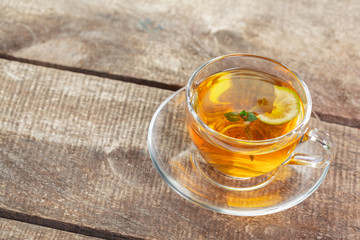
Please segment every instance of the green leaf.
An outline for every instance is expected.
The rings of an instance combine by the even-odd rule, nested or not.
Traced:
[[[250,122],[258,120],[257,119],[257,118],[255,114],[251,112],[248,112],[248,115],[246,121]]]
[[[252,162],[254,160],[254,156],[253,155],[249,155],[249,156]]]
[[[245,119],[247,117],[248,113],[244,110],[240,112],[240,114],[241,118]]]
[[[237,121],[239,121],[241,118],[240,114],[236,112],[229,112],[224,114],[227,120],[232,122]]]
[[[242,119],[247,122],[252,122],[257,120],[257,118],[255,114],[251,112],[248,112],[244,110],[239,113],[235,112],[229,112],[224,114],[227,120],[232,122],[236,121],[240,121],[238,120]]]

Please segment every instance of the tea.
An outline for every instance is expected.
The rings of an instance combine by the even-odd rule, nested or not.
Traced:
[[[279,137],[291,131],[302,121],[304,113],[302,102],[293,88],[283,80],[277,77],[258,71],[242,69],[221,72],[213,75],[207,78],[198,85],[192,97],[192,102],[195,110],[200,119],[208,126],[214,130],[229,137],[241,140],[265,140]],[[204,136],[194,129],[192,125],[188,124],[189,131],[194,143],[197,147],[204,158],[217,170],[227,175],[245,178],[257,176],[267,173],[274,169],[289,158],[299,140],[297,137],[280,149],[274,147],[274,151],[263,154],[260,148],[258,155],[256,152],[250,155],[241,154],[235,151],[228,150],[209,142]],[[295,110],[289,108],[288,98],[289,94],[293,101],[298,101],[295,105],[300,107],[291,118],[287,118],[287,112]],[[286,106],[282,110],[279,105]]]

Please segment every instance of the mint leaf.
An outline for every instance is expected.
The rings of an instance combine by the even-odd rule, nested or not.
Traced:
[[[244,110],[239,113],[241,117],[241,118],[245,119],[247,117],[248,113]]]
[[[254,160],[254,156],[253,155],[249,155],[249,156],[252,162]]]
[[[224,114],[227,120],[232,122],[236,121],[240,121],[238,120],[242,119],[247,122],[252,122],[257,120],[257,119],[256,115],[252,112],[248,112],[244,110],[239,113],[237,112],[229,112]]]
[[[248,115],[246,119],[246,121],[250,122],[258,120],[257,119],[257,118],[255,114],[251,112],[247,112],[249,113],[246,115]]]
[[[224,114],[227,120],[232,122],[237,121],[239,121],[241,118],[240,114],[236,112],[229,112]]]

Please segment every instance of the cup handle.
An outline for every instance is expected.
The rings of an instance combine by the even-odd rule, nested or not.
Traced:
[[[298,146],[300,146],[305,143],[310,144],[320,144],[323,150],[321,151],[319,150],[315,151],[320,153],[308,154],[303,153],[295,152],[292,157],[287,164],[296,165],[303,165],[318,168],[327,167],[333,159],[335,154],[335,147],[330,135],[328,133],[317,128],[313,128],[308,130],[303,136]]]

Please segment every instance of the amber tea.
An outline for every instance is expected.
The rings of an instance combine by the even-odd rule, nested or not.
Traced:
[[[304,113],[303,104],[300,98],[292,86],[280,78],[258,71],[242,69],[219,72],[207,78],[197,86],[191,100],[195,111],[201,120],[209,127],[217,132],[235,139],[250,141],[273,139],[290,132],[303,120]],[[300,139],[296,138],[279,149],[275,147],[273,151],[264,154],[261,150],[250,155],[230,150],[209,142],[207,138],[193,128],[192,124],[188,124],[189,131],[193,141],[206,161],[219,171],[227,175],[244,178],[259,176],[275,169],[289,158]]]

